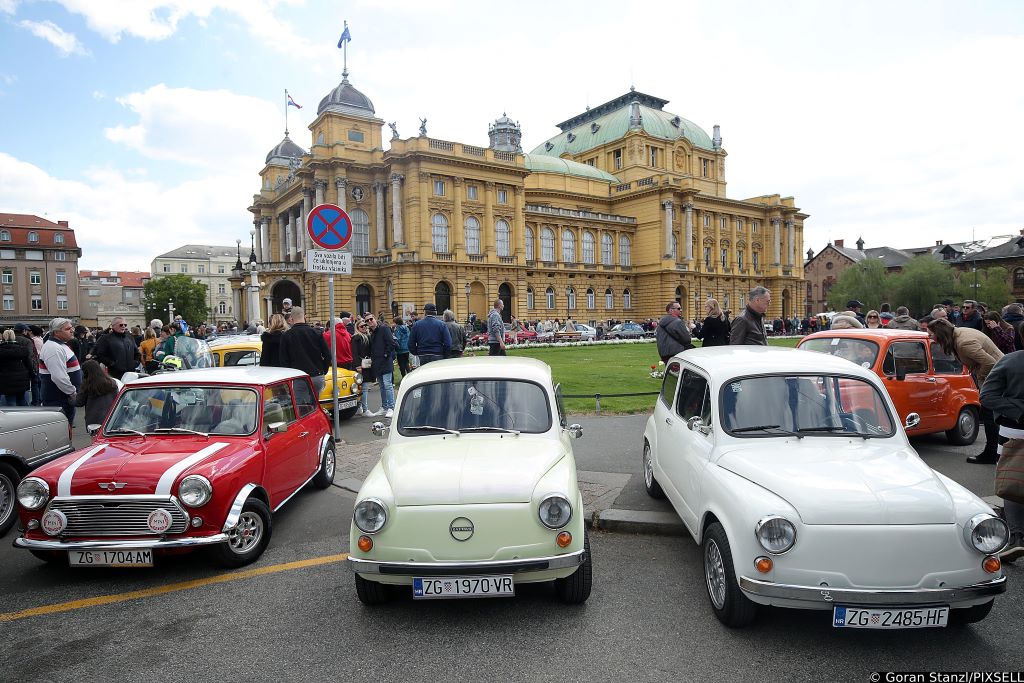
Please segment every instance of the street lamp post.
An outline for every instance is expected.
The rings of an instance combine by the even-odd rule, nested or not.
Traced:
[[[172,300],[168,300],[168,324],[174,323],[174,304]]]
[[[470,303],[471,285],[467,282],[465,285],[464,289],[466,297],[467,307],[466,305],[467,322],[467,326],[470,322]]]

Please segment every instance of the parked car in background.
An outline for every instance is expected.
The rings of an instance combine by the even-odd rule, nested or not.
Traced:
[[[649,335],[642,326],[636,323],[621,323],[613,327],[606,336],[611,339],[639,339]]]
[[[648,494],[668,499],[703,552],[704,584],[715,616],[728,626],[742,626],[754,620],[758,605],[829,611],[833,627],[890,629],[932,627],[980,621],[990,612],[995,597],[1007,588],[998,552],[1007,544],[1008,528],[979,497],[926,465],[910,445],[903,427],[913,427],[921,417],[913,412],[901,422],[876,373],[837,357],[774,347],[741,346],[693,349],[669,359],[660,396],[644,430],[642,466]]]
[[[252,367],[189,370],[140,378],[124,386],[94,443],[37,469],[19,483],[17,495],[24,532],[13,543],[44,560],[69,564],[73,567],[124,566],[152,566],[161,553],[207,548],[220,565],[235,567],[254,562],[269,545],[273,514],[307,484],[326,489],[333,480],[336,460],[334,442],[326,415],[319,409],[309,376],[293,369]]]
[[[406,377],[400,387],[390,432],[381,421],[373,425],[374,432],[388,437],[380,459],[364,481],[356,499],[349,536],[349,567],[354,571],[357,596],[366,605],[384,602],[394,590],[403,590],[416,599],[513,596],[519,584],[554,581],[556,596],[565,603],[582,603],[590,596],[592,577],[590,550],[571,439],[582,435],[580,425],[568,425],[558,389],[552,383],[550,367],[536,359],[476,357],[440,361],[426,365]]]
[[[580,333],[582,341],[592,341],[596,339],[597,335],[597,331],[594,327],[581,323],[576,323],[576,330]]]
[[[837,356],[869,369],[880,377],[902,420],[913,411],[921,417],[918,425],[905,429],[910,436],[943,432],[952,445],[968,445],[974,443],[979,432],[980,416],[980,402],[979,391],[968,371],[955,356],[947,354],[922,331],[875,329],[844,329],[814,333],[806,336],[798,343],[798,348]]]
[[[16,490],[20,481],[33,470],[72,451],[71,436],[67,419],[59,408],[20,407],[16,408],[4,407],[0,409],[0,538],[17,522]]]

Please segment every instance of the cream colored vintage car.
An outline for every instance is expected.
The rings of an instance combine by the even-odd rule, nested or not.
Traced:
[[[384,602],[392,590],[403,586],[416,599],[513,596],[519,583],[554,582],[557,597],[565,603],[583,603],[591,593],[591,559],[571,439],[583,433],[579,425],[567,425],[558,387],[553,388],[550,367],[530,358],[484,357],[445,360],[424,365],[404,378],[397,399],[396,412],[382,457],[366,478],[358,494],[351,525],[349,566],[355,573],[357,596],[366,605]],[[385,425],[379,422],[372,426],[376,433],[385,434]]]
[[[1007,527],[979,497],[925,464],[909,443],[904,429],[916,426],[921,416],[910,412],[903,425],[877,374],[841,358],[801,350],[746,346],[697,349],[678,354],[667,362],[663,387],[643,436],[643,470],[649,495],[667,497],[703,552],[704,580],[713,613],[728,626],[741,626],[753,620],[758,605],[829,611],[834,627],[886,629],[932,627],[979,621],[990,612],[995,596],[1007,589],[998,553],[1007,542]]]

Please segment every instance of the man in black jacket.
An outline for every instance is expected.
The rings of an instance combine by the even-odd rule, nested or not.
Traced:
[[[767,345],[763,319],[771,301],[771,294],[769,290],[761,286],[753,288],[749,293],[748,300],[744,312],[734,318],[731,326],[730,345]]]
[[[662,360],[666,362],[677,353],[694,347],[691,336],[686,324],[681,317],[681,306],[680,302],[672,301],[666,307],[667,314],[658,323],[655,334],[658,352]]]
[[[395,396],[393,382],[394,362],[396,358],[397,345],[390,327],[386,324],[380,324],[372,314],[364,317],[371,333],[370,344],[370,355],[372,362],[372,373],[379,383],[381,398],[381,410],[372,415],[379,415],[382,411],[385,418],[392,418],[395,404]]]
[[[111,320],[111,331],[100,338],[94,349],[93,354],[96,359],[107,367],[110,376],[119,379],[127,372],[135,370],[141,361],[141,354],[132,335],[128,333],[127,325],[125,319],[120,316]]]
[[[992,412],[999,427],[998,448],[1002,457],[1006,457],[1010,451],[1019,451],[1021,440],[1024,435],[1024,351],[1017,351],[1005,355],[996,362],[983,384],[980,395],[982,406]],[[1024,556],[1024,504],[1003,498],[1004,517],[1010,532],[1009,544],[999,555],[1004,562],[1011,562]],[[1004,446],[1011,450],[1004,454]],[[1007,441],[1015,440],[1007,447]]]
[[[282,367],[292,368],[305,372],[311,376],[315,392],[318,397],[325,387],[325,373],[331,365],[331,354],[322,334],[318,332],[306,322],[303,308],[299,306],[292,306],[290,317],[292,327],[283,333],[280,352],[280,362]]]

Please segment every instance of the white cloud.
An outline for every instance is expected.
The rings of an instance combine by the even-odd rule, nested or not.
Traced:
[[[39,22],[27,20],[18,22],[19,26],[29,31],[34,35],[45,40],[50,43],[65,57],[74,54],[88,55],[89,51],[81,43],[73,33],[66,32],[54,23],[48,20]]]
[[[6,13],[4,14],[15,15],[18,3],[18,0],[0,0],[0,13]]]

